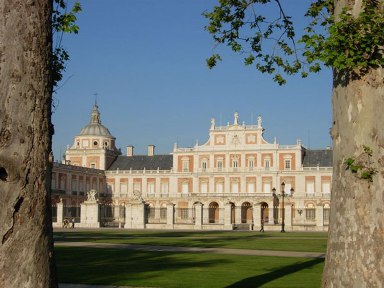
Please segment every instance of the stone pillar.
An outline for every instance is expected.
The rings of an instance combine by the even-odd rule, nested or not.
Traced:
[[[133,229],[144,229],[145,227],[145,206],[144,202],[139,201],[141,202],[133,202],[126,205],[126,223],[124,227],[124,228]]]
[[[242,207],[240,206],[235,206],[235,224],[241,224],[241,213]]]
[[[63,203],[62,202],[58,202],[56,208],[57,206],[57,221],[55,225],[53,226],[56,227],[62,227],[63,223],[64,217]]]
[[[169,203],[168,205],[167,203],[167,228],[169,229],[173,229],[174,227],[174,205],[173,203]]]
[[[285,227],[290,228],[288,229],[292,230],[292,207],[290,203],[287,204],[289,205],[285,205]]]
[[[203,205],[201,203],[197,203],[196,205],[195,203],[195,224],[194,229],[199,230],[203,229],[202,228],[203,218]]]
[[[77,226],[87,228],[98,228],[100,227],[99,216],[99,211],[100,211],[98,202],[96,201],[86,201],[83,203],[81,203],[80,222]]]
[[[261,228],[261,204],[259,203],[255,203],[253,207],[253,218],[254,230],[255,230],[259,231]]]
[[[224,209],[224,230],[233,230],[233,226],[231,222],[231,220],[232,210],[231,212],[232,204],[230,203],[226,203]]]
[[[318,203],[316,209],[316,225],[317,227],[321,227],[320,230],[322,230],[324,226],[324,208],[322,204],[320,203]]]
[[[274,215],[274,210],[279,208],[276,207],[276,208],[272,205],[270,206],[269,207],[269,217],[268,215],[269,220],[268,223],[271,224],[275,224]]]

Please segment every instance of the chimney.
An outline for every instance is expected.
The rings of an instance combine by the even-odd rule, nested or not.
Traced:
[[[153,156],[154,154],[155,145],[148,145],[148,156]]]
[[[127,155],[128,157],[132,157],[133,155],[133,150],[134,146],[130,145],[128,146],[127,147]]]

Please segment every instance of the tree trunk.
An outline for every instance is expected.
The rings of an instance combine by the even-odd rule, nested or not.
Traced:
[[[50,196],[51,164],[48,157],[51,149],[51,98],[52,94],[51,67],[51,22],[52,0],[0,0],[0,154],[0,287],[14,288],[27,287],[57,287],[53,254]]]
[[[384,77],[384,69],[370,69],[367,74],[355,79],[351,78],[346,72],[334,72],[333,95],[333,126],[331,132],[334,146],[333,157],[333,178],[331,208],[331,218],[329,230],[328,248],[323,276],[323,287],[382,287],[384,279],[384,171]],[[377,169],[377,173],[373,175],[372,181],[359,177],[359,173],[353,173],[346,169],[345,160],[351,157],[358,162]],[[361,1],[336,1],[338,11],[349,3],[354,2],[354,15],[358,14],[360,8]],[[370,147],[373,151],[373,155],[370,160],[363,151],[363,145]]]
[[[334,164],[331,206],[331,218],[329,230],[328,248],[323,277],[323,287],[381,287],[384,280],[384,180],[384,129],[384,86],[383,82],[384,72],[383,68],[371,71],[361,79],[343,83],[338,81],[334,82],[333,99],[333,124],[332,133],[334,145]],[[373,177],[373,182],[359,178],[346,169],[344,162],[347,158],[364,159],[362,145],[366,145],[373,150],[372,165],[378,172]]]

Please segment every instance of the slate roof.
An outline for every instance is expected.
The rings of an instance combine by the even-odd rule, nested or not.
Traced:
[[[118,156],[116,159],[108,169],[109,170],[128,170],[132,169],[133,170],[144,170],[142,169],[151,170],[171,170],[173,165],[173,155],[155,155],[151,156],[143,155],[135,155],[133,156]]]
[[[306,167],[317,167],[315,166],[324,167],[332,167],[333,154],[333,150],[328,149],[330,150],[306,150],[304,151],[303,160],[303,166]]]

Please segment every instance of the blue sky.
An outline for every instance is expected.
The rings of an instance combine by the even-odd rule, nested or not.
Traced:
[[[204,10],[212,8],[216,1],[206,0],[81,0],[83,11],[78,17],[79,35],[66,35],[63,43],[71,56],[60,88],[54,96],[55,105],[53,119],[55,130],[53,145],[55,160],[64,152],[67,145],[72,145],[74,138],[88,122],[96,93],[102,122],[117,139],[117,145],[124,152],[127,145],[135,145],[135,154],[145,154],[148,144],[156,145],[156,154],[170,153],[176,141],[180,147],[192,147],[198,139],[200,145],[207,140],[211,117],[215,117],[217,125],[233,122],[233,112],[238,111],[240,122],[255,123],[258,115],[262,115],[266,141],[272,141],[276,135],[279,144],[294,144],[298,138],[309,148],[323,148],[331,144],[329,129],[331,125],[331,97],[332,77],[329,69],[303,79],[298,76],[289,78],[288,84],[279,87],[269,75],[262,75],[253,68],[244,66],[241,57],[232,53],[227,49],[219,48],[224,61],[211,71],[206,67],[205,59],[211,55],[214,44],[210,36],[203,28],[208,22],[200,15]],[[309,0],[285,0],[285,9],[300,26]]]

